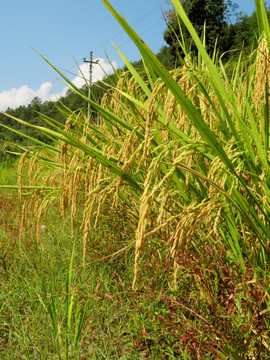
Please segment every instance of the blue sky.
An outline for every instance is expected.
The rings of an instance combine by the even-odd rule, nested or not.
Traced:
[[[73,59],[73,56],[81,66],[83,71],[87,70],[87,64],[83,64],[83,57],[89,58],[89,50],[93,51],[94,59],[98,58],[103,67],[110,72],[110,67],[105,55],[105,50],[115,66],[122,65],[121,61],[111,42],[113,40],[130,61],[140,58],[137,50],[104,5],[101,0],[9,0],[1,1],[0,28],[0,110],[5,110],[6,106],[14,107],[29,103],[34,96],[38,96],[43,100],[49,99],[53,93],[63,94],[64,85],[59,81],[59,77],[33,49],[37,50],[56,66],[66,69],[74,73],[68,76],[79,86],[81,81],[76,75],[78,71]],[[162,35],[166,27],[161,12],[169,8],[165,0],[111,0],[111,4],[122,13],[155,53],[165,44]],[[235,0],[241,10],[249,14],[255,9],[254,0]],[[95,65],[94,74],[94,79],[102,78],[102,72],[99,66]]]

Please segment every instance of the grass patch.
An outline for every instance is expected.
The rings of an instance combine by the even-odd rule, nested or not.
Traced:
[[[14,162],[12,163],[4,161],[0,162],[0,185],[15,185],[17,182],[17,172],[18,162]]]
[[[161,359],[194,359],[200,354],[206,359],[217,359],[215,353],[225,347],[237,349],[238,353],[257,353],[261,346],[254,328],[260,328],[263,337],[265,323],[258,324],[259,319],[256,315],[263,300],[263,293],[260,282],[245,282],[237,276],[238,272],[231,265],[230,254],[222,249],[214,248],[207,244],[202,249],[192,246],[182,253],[181,273],[178,291],[173,291],[173,262],[170,256],[170,248],[166,238],[157,236],[146,244],[140,284],[136,292],[132,290],[134,253],[134,248],[131,240],[132,236],[125,236],[116,229],[124,219],[113,224],[107,222],[101,223],[99,229],[92,233],[86,252],[86,266],[82,266],[83,243],[77,241],[72,255],[72,240],[70,236],[70,225],[67,220],[60,228],[61,216],[55,208],[44,219],[39,246],[34,240],[31,228],[24,234],[22,244],[12,240],[16,226],[12,212],[8,212],[9,227],[5,231],[7,238],[1,241],[1,260],[0,264],[1,278],[0,292],[1,296],[0,326],[0,356],[4,359],[20,358],[25,359]],[[80,228],[75,227],[74,240],[80,237]],[[3,207],[10,210],[10,203],[5,203]],[[241,314],[236,310],[239,306],[242,310]]]

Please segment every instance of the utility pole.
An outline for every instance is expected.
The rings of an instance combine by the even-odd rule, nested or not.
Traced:
[[[87,59],[85,58],[82,60],[86,63],[89,63],[89,80],[88,97],[90,101],[91,99],[91,92],[92,80],[93,64],[98,64],[98,61],[93,61],[93,53],[91,50],[89,60],[85,60]],[[89,101],[88,103],[88,120],[90,120],[91,110],[91,105]]]

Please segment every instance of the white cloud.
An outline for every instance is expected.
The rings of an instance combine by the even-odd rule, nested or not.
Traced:
[[[52,83],[48,82],[44,82],[36,92],[36,96],[38,96],[42,101],[47,100],[49,95],[51,94],[52,88]]]
[[[39,97],[42,101],[51,100],[55,100],[60,97],[65,95],[67,88],[65,88],[61,91],[55,94],[53,90],[53,84],[50,82],[46,82],[41,84],[40,88],[36,90],[29,88],[28,85],[23,85],[18,88],[13,88],[10,90],[0,92],[0,111],[5,111],[8,107],[13,108],[18,107],[22,105],[27,105],[31,102],[34,97]],[[93,64],[93,72],[92,81],[94,82],[100,80],[105,76],[104,71],[108,74],[113,72],[111,65],[102,58],[98,58],[93,60],[95,61],[99,60],[99,64]],[[78,88],[82,87],[85,83],[85,81],[78,70],[77,75],[71,80]],[[84,63],[79,67],[84,76],[87,81],[89,81],[89,63]],[[116,61],[111,62],[116,69],[117,65]],[[104,70],[103,72],[102,67]]]
[[[35,91],[26,85],[22,85],[19,89],[13,88],[11,90],[0,92],[0,110],[3,111],[9,107],[14,108],[18,107],[22,105],[28,105],[34,97],[38,96],[42,101],[47,100],[50,95],[52,88],[52,83],[46,82],[41,85],[39,89]]]

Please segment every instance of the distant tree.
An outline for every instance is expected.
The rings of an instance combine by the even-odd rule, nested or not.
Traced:
[[[158,53],[157,52],[157,57],[164,66],[169,70],[175,67],[175,59],[170,50],[170,47],[166,46],[162,46]]]
[[[249,16],[243,13],[238,14],[236,22],[230,26],[231,35],[233,39],[233,44],[232,48],[237,49],[241,48],[245,48],[248,54],[252,48],[256,48],[258,40],[258,29],[256,12],[255,11]],[[267,12],[268,16],[268,19],[270,19],[270,13],[269,8]]]
[[[33,109],[35,108],[39,108],[42,103],[42,100],[37,96],[35,97],[34,97],[30,103],[30,105]]]
[[[227,37],[229,27],[227,23],[228,16],[233,12],[234,12],[237,6],[230,0],[183,0],[182,3],[184,9],[191,22],[199,35],[202,35],[205,24],[206,24],[206,43],[207,51],[211,53],[215,46],[217,39],[218,41],[218,47],[222,52],[228,50],[231,46],[233,40]],[[177,17],[174,11],[170,10],[166,14],[168,26],[164,33],[164,38],[168,45],[173,56],[177,59],[178,54],[183,55],[178,39],[180,38],[179,21],[182,22]],[[187,34],[187,38],[190,39],[189,34]]]

